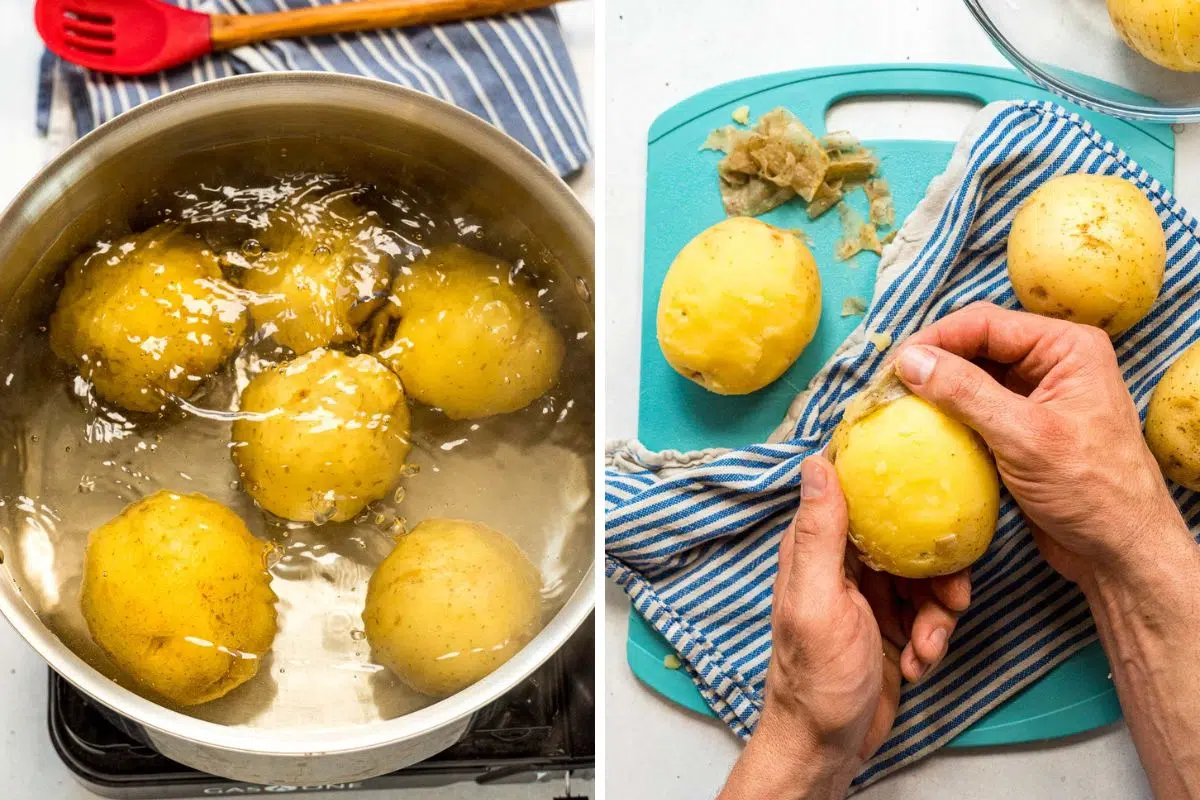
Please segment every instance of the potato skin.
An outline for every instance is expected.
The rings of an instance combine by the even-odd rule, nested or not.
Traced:
[[[271,368],[253,377],[241,396],[240,410],[254,416],[239,417],[232,425],[232,454],[247,492],[266,510],[281,518],[303,522],[348,520],[370,503],[385,496],[398,481],[410,448],[410,416],[401,381],[375,357],[368,355],[349,356],[334,350],[318,349],[287,363]]]
[[[998,516],[1000,483],[993,458],[978,434],[912,394],[885,404],[848,425],[840,425],[834,435],[835,467],[847,502],[851,538],[869,567],[906,578],[925,578],[953,573],[969,566],[986,552],[994,533]]]
[[[1141,320],[1153,306],[1163,282],[1166,256],[1165,235],[1152,204],[1133,184],[1115,176],[1074,174],[1055,177],[1038,188],[1022,205],[1015,215],[1008,241],[1008,272],[1016,294],[1023,308],[1039,314],[1096,326],[1115,336]]]
[[[89,535],[81,595],[82,610],[93,639],[137,684],[183,707],[215,700],[255,676],[263,656],[270,650],[276,633],[275,599],[266,567],[267,545],[253,537],[240,517],[222,505],[203,496],[160,491],[133,504]]]
[[[1114,26],[1127,45],[1146,58],[1168,69],[1187,72],[1200,71],[1200,8],[1191,0],[1108,0],[1107,7]]]
[[[693,238],[677,255],[664,280],[657,311],[657,338],[665,359],[678,373],[715,393],[730,395],[748,394],[773,382],[793,364],[816,333],[821,311],[821,285],[816,263],[801,238],[750,217],[734,217],[719,222]]]
[[[76,367],[104,399],[130,411],[155,412],[167,402],[166,393],[190,398],[205,377],[218,369],[243,342],[247,321],[246,307],[232,286],[223,279],[216,257],[200,240],[177,228],[163,225],[118,240],[106,249],[97,249],[78,258],[67,270],[66,280],[50,322],[50,342],[55,355]]]
[[[1189,489],[1200,490],[1200,342],[1190,346],[1171,364],[1155,388],[1148,409],[1144,430],[1147,443],[1167,478]]]
[[[275,341],[301,355],[319,347],[355,340],[359,326],[382,299],[390,279],[388,261],[371,239],[371,216],[344,194],[333,194],[311,204],[301,213],[275,214],[261,241],[268,249],[240,276],[243,287],[255,294],[249,310],[255,327],[271,329]]]
[[[564,353],[563,339],[539,308],[536,289],[510,276],[510,264],[458,245],[436,247],[396,277],[387,313],[399,317],[395,332],[378,354],[401,378],[407,391],[419,402],[441,409],[451,419],[475,419],[522,410],[557,384]]]
[[[538,632],[541,620],[539,573],[512,540],[480,523],[451,519],[428,519],[398,540],[396,547],[375,572],[369,583],[364,614],[365,631],[376,658],[416,691],[435,697],[446,697],[473,684],[504,664]]]

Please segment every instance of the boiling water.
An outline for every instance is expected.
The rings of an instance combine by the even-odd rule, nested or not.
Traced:
[[[51,354],[45,326],[25,338],[0,377],[0,426],[17,445],[23,476],[22,493],[3,498],[12,546],[3,556],[32,608],[72,649],[112,679],[137,690],[92,642],[80,610],[79,595],[87,534],[137,500],[162,489],[207,495],[237,511],[256,535],[276,544],[270,567],[277,604],[279,632],[258,676],[219,700],[183,711],[213,722],[269,728],[331,726],[396,717],[434,702],[409,689],[373,660],[361,618],[368,578],[393,547],[394,535],[428,517],[457,517],[482,522],[511,536],[538,567],[542,577],[543,621],[548,621],[574,589],[591,562],[593,421],[590,334],[579,323],[580,288],[571,280],[540,273],[543,309],[556,319],[568,349],[559,386],[520,412],[475,421],[454,421],[429,408],[413,407],[411,466],[392,496],[373,504],[352,522],[321,525],[288,523],[265,515],[242,489],[229,451],[238,391],[258,371],[289,356],[268,338],[257,337],[185,404],[155,416],[126,413],[97,401],[88,383]],[[330,192],[339,182],[327,176],[295,175],[269,186],[192,186],[156,212],[159,218],[184,222],[236,268],[238,252],[255,252],[255,229],[268,209],[310,193]],[[454,241],[488,252],[488,226],[458,209],[438,216],[431,200],[369,190],[359,200],[380,214],[380,238],[395,269],[420,256],[423,247]],[[508,241],[504,255],[520,265],[521,246]]]

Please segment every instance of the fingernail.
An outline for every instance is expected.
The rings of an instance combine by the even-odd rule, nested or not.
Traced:
[[[828,478],[823,464],[816,457],[809,457],[803,461],[801,471],[801,499],[813,499],[821,497],[826,489]]]
[[[932,645],[940,654],[947,643],[948,635],[946,629],[942,628],[937,628],[929,635],[929,640]]]
[[[898,358],[897,367],[902,378],[909,383],[918,384],[926,382],[933,372],[936,362],[936,358],[932,352],[923,346],[912,346],[903,350]]]

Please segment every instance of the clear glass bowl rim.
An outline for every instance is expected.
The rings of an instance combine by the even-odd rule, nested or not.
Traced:
[[[1126,119],[1164,123],[1185,123],[1200,122],[1200,107],[1178,107],[1170,108],[1135,105],[1101,98],[1071,85],[1052,75],[1022,54],[997,27],[978,0],[964,0],[965,4],[980,25],[1010,62],[1041,86],[1083,107]]]

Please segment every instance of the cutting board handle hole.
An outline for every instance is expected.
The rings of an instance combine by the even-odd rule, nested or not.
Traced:
[[[827,131],[845,130],[864,140],[897,139],[945,141],[957,141],[971,118],[983,105],[977,100],[959,96],[932,97],[921,95],[860,95],[843,99],[830,106],[825,121]]]

